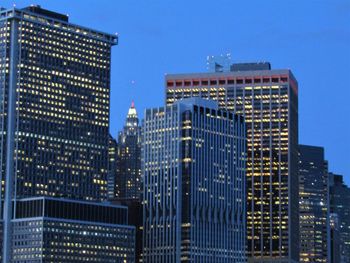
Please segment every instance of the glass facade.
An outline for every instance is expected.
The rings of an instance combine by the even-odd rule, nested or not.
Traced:
[[[245,129],[243,118],[223,110],[219,110],[216,102],[204,100],[198,98],[180,101],[172,106],[146,110],[146,114],[143,128],[143,141],[144,207],[143,211],[144,249],[143,262],[246,262],[245,247],[245,147],[246,142]]]
[[[127,225],[127,208],[115,205],[102,205],[99,203],[83,202],[49,198],[31,198],[21,200],[16,203],[16,210],[20,211],[13,222],[12,259],[12,263],[24,263],[29,262],[52,263],[56,262],[69,263],[84,262],[133,263],[135,259],[135,228]]]
[[[43,9],[39,6],[31,6],[23,9],[0,9],[0,161],[1,201],[3,254],[2,262],[134,262],[135,228],[127,225],[127,208],[109,206],[105,204],[91,202],[106,201],[108,192],[109,123],[111,46],[116,45],[119,37],[69,23],[68,16]],[[67,199],[74,199],[79,201],[63,201]]]
[[[322,147],[318,147],[305,145],[299,145],[299,167],[300,221],[300,262],[329,262],[328,255],[329,216],[328,179],[328,170],[326,162],[324,159],[324,150]]]
[[[116,44],[117,37],[102,33],[68,23],[68,17],[33,6],[22,9],[0,10],[0,36],[2,40],[0,46],[0,105],[1,131],[0,144],[4,146],[1,157],[1,175],[3,187],[6,173],[15,179],[15,191],[17,198],[22,198],[41,195],[92,200],[102,200],[107,198],[108,142],[111,46]],[[6,134],[11,134],[12,144],[8,142]],[[6,160],[16,160],[10,164]]]
[[[264,70],[259,70],[260,66],[252,66],[252,70],[248,70],[249,65],[244,65],[244,70],[239,71],[191,74],[170,74],[166,76],[166,105],[171,105],[179,99],[191,97],[200,97],[218,101],[220,108],[228,110],[244,116],[247,132],[247,215],[248,256],[250,262],[299,262],[299,230],[298,159],[298,84],[290,70],[269,70],[269,64],[263,64]]]

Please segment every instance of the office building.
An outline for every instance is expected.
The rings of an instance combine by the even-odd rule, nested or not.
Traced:
[[[133,260],[129,255],[133,253],[129,248],[134,240],[134,229],[120,232],[118,222],[98,222],[92,217],[84,218],[84,210],[89,208],[81,203],[73,209],[68,208],[68,203],[62,198],[84,201],[102,201],[107,199],[109,133],[110,73],[111,47],[117,44],[117,36],[69,23],[68,16],[44,9],[39,6],[31,6],[24,8],[0,9],[0,154],[1,206],[3,228],[3,262],[54,262],[61,255],[60,262],[83,262],[93,258],[98,262],[112,262],[110,258],[118,258],[121,262]],[[47,198],[60,198],[61,202],[56,208],[70,214],[53,216],[41,214],[41,207],[36,205],[34,219],[22,218],[22,214],[29,210],[31,198]],[[107,206],[95,204],[93,213],[101,211]],[[41,260],[34,259],[31,253],[41,254]],[[85,239],[85,231],[93,233]],[[39,201],[47,205],[52,201]],[[116,209],[112,208],[106,209],[111,213]],[[79,253],[82,261],[76,257]],[[124,229],[125,221],[120,228]],[[131,237],[130,242],[124,239]]]
[[[344,183],[343,176],[332,173],[329,173],[330,187],[330,211],[337,219],[337,224],[339,232],[340,263],[350,263],[350,188]]]
[[[117,168],[115,183],[116,181],[116,198],[119,200],[125,199],[126,200],[135,199],[140,200],[142,191],[141,190],[142,185],[141,170],[141,130],[137,113],[134,103],[133,101],[128,112],[124,128],[120,133],[119,131],[118,140],[116,162],[116,170]]]
[[[16,218],[13,222],[13,245],[12,243],[13,254],[12,262],[16,263],[39,262],[37,263],[70,262],[78,263],[89,262],[113,263],[120,262],[134,262],[135,228],[128,225],[128,215],[127,208],[123,206],[114,205],[54,198],[50,197],[36,197],[23,199],[16,202]]]
[[[325,159],[324,158],[324,149],[320,147],[304,145],[299,145],[299,171],[300,225],[300,262],[329,262],[328,257],[329,256],[328,249],[329,223],[328,197],[329,193],[328,181],[328,171]]]
[[[21,9],[12,8],[0,11],[0,38],[2,39],[0,47],[1,87],[1,108],[0,117],[3,124],[0,141],[2,148],[1,162],[3,166],[1,179],[16,178],[16,198],[24,198],[38,196],[51,196],[100,201],[106,199],[107,195],[108,145],[111,46],[117,44],[117,37],[69,23],[68,16],[49,11],[36,5]]]
[[[217,102],[196,98],[180,101],[170,106],[146,110],[143,128],[143,142],[144,206],[143,214],[144,244],[143,262],[212,262],[246,262],[245,251],[245,146],[246,142],[244,121],[242,117],[230,112],[219,110]]]
[[[298,84],[290,70],[272,70],[270,63],[246,63],[232,65],[230,71],[221,72],[186,74],[166,74],[166,104],[171,105],[179,99],[191,97],[199,97],[211,99],[218,101],[219,107],[236,113],[243,116],[246,122],[247,136],[247,197],[248,201],[247,210],[247,243],[249,262],[289,262],[299,262],[299,226],[298,165]]]

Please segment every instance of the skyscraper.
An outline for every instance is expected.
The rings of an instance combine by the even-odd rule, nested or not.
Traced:
[[[329,262],[328,258],[329,254],[328,252],[329,222],[329,207],[328,202],[329,188],[328,171],[324,157],[324,149],[320,147],[304,145],[299,145],[299,172],[300,216],[300,262]]]
[[[3,214],[3,262],[27,262],[35,254],[35,262],[53,262],[46,258],[53,251],[59,251],[61,259],[65,258],[65,262],[81,262],[72,258],[80,253],[95,253],[99,250],[99,261],[104,260],[103,253],[117,254],[121,251],[125,252],[118,260],[124,260],[133,254],[134,228],[126,226],[127,217],[120,221],[111,219],[113,214],[127,214],[127,208],[95,203],[107,199],[110,72],[111,47],[117,44],[118,37],[70,23],[67,16],[36,6],[22,8],[0,9],[0,158],[1,202]],[[124,236],[132,238],[127,242],[116,242],[112,239]],[[81,252],[74,251],[73,246],[81,246]],[[85,232],[87,236],[84,242],[79,243]],[[23,217],[23,213],[32,213],[30,217]],[[93,214],[101,210],[101,217]],[[99,238],[99,246],[93,243]],[[95,201],[88,205],[84,201]]]
[[[243,118],[232,113],[219,109],[216,102],[196,98],[180,101],[170,106],[146,110],[143,133],[144,215],[144,262],[212,262],[246,262],[245,251],[245,130]]]
[[[141,130],[137,113],[134,103],[133,101],[128,112],[124,128],[118,135],[116,163],[116,170],[117,168],[115,183],[116,181],[116,198],[119,200],[141,199],[141,188],[142,184],[141,171]]]
[[[2,134],[0,142],[4,150],[1,156],[2,170],[2,179],[15,178],[17,198],[37,196],[39,195],[74,198],[89,200],[104,200],[107,195],[107,183],[109,119],[110,69],[111,47],[117,43],[117,37],[69,23],[67,16],[43,9],[38,6],[32,6],[22,9],[2,10],[0,14],[1,20],[0,30],[2,39],[0,47],[1,57],[1,95],[1,121],[4,125],[1,130]]]
[[[176,100],[191,97],[202,97],[217,100],[221,109],[227,109],[243,116],[247,126],[247,194],[248,201],[247,212],[248,250],[249,262],[298,262],[299,258],[298,163],[298,84],[290,70],[271,70],[270,63],[247,63],[243,64],[232,64],[230,72],[221,72],[190,74],[170,74],[166,76],[166,105],[172,105]]]
[[[340,263],[350,263],[350,188],[345,184],[343,180],[343,176],[332,173],[329,174],[330,184],[330,211],[337,221],[338,231],[339,231]],[[339,240],[335,240],[336,244]],[[336,258],[339,255],[335,255]]]

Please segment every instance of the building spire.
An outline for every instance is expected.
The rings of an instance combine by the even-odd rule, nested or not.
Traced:
[[[135,106],[134,100],[132,100],[130,108],[129,107],[127,118],[137,118],[137,112]]]

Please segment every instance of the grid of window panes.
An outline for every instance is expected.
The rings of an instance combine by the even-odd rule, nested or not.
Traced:
[[[11,24],[12,31],[18,33],[14,43],[8,43],[15,52],[17,67],[16,120],[17,118],[15,158],[16,162],[17,194],[19,198],[41,195],[74,198],[90,200],[102,200],[107,198],[108,147],[109,104],[110,82],[110,66],[111,46],[116,43],[114,37],[75,26],[64,21],[54,19],[24,10],[14,9],[9,16],[8,21],[18,21]],[[8,53],[5,61],[10,60]],[[1,27],[0,35],[3,29],[6,24]]]
[[[219,110],[214,102],[215,107],[208,107],[204,104],[192,104],[188,101],[182,101],[170,107],[147,110],[143,128],[144,188],[144,262],[180,262],[217,262],[245,262],[245,133],[243,119],[234,114]]]
[[[110,263],[123,262],[130,263],[134,262],[134,252],[135,233],[133,228],[115,225],[108,225],[93,223],[87,223],[76,221],[62,220],[50,218],[34,218],[27,220],[17,220],[13,222],[13,263],[37,262],[50,263],[56,262],[69,263],[97,262]]]
[[[322,147],[318,147],[305,145],[299,145],[299,183],[300,191],[299,190],[300,205],[300,262],[327,262],[328,258],[328,217],[329,213],[328,206],[328,171],[326,163],[324,159],[324,150]]]
[[[247,208],[248,256],[254,260],[268,259],[277,260],[291,260],[298,261],[299,255],[298,241],[299,237],[298,226],[299,219],[298,208],[298,179],[297,158],[298,136],[298,108],[297,83],[292,74],[289,70],[273,70],[269,71],[252,71],[198,74],[166,75],[166,104],[170,105],[179,99],[191,97],[199,97],[217,100],[221,108],[228,109],[244,116],[246,122],[247,136]]]

